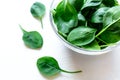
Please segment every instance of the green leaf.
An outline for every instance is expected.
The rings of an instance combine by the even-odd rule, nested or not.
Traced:
[[[108,27],[105,31],[101,33],[100,38],[106,42],[110,44],[111,43],[115,43],[119,41],[120,41],[120,17],[119,19],[109,26]]]
[[[108,7],[112,7],[118,5],[118,1],[116,0],[103,0],[102,3]]]
[[[120,6],[115,6],[111,8],[104,14],[103,22],[103,26],[106,27],[107,26],[116,20],[120,17]]]
[[[39,70],[41,73],[42,74],[46,76],[52,76],[57,74],[60,73],[60,69],[58,63],[55,59],[51,57],[45,56],[46,57],[42,57],[37,60],[37,66]]]
[[[81,46],[86,45],[92,42],[95,38],[95,34],[96,30],[95,29],[83,26],[79,26],[79,27],[72,30],[69,34],[67,38],[68,41],[73,44],[77,46]]]
[[[105,13],[104,18],[104,24],[103,22],[104,28],[96,35],[97,36],[95,37],[100,36],[100,38],[109,44],[118,42],[119,40],[120,42],[120,6],[116,6],[111,8]]]
[[[109,8],[107,7],[101,7],[103,8],[99,8],[96,12],[94,12],[91,18],[91,22],[96,23],[103,23],[103,16]]]
[[[112,31],[107,31],[103,32],[100,36],[101,39],[108,43],[108,44],[113,43],[120,41],[120,28],[119,30],[119,35],[118,33],[110,32]]]
[[[60,68],[58,63],[57,60],[52,57],[48,56],[46,56],[39,58],[37,61],[37,65],[38,69],[42,75],[46,76],[50,76],[48,77],[53,76],[61,72],[62,70],[62,72],[71,73],[77,73],[81,72],[81,70],[79,71],[74,71],[72,72],[64,70]]]
[[[95,39],[94,41],[89,44],[88,44],[84,46],[81,47],[87,50],[100,50],[101,49],[97,41]]]
[[[43,4],[39,2],[37,2],[33,3],[33,5],[31,7],[30,11],[33,17],[38,18],[36,19],[40,20],[42,28],[43,28],[42,17],[44,16],[46,8],[45,10],[45,8],[44,4]]]
[[[57,8],[56,8],[54,13],[53,16],[54,21],[57,26],[59,32],[63,34],[66,34],[70,32],[70,29],[76,26],[78,22],[77,13],[77,12],[74,7],[70,4],[69,3],[67,0],[64,0],[58,4]]]
[[[79,12],[78,15],[78,26],[82,26],[86,24],[86,20],[84,16]]]
[[[84,0],[68,0],[70,3],[71,4],[74,6],[77,11],[78,12],[79,12],[84,3]]]
[[[102,34],[102,33],[109,29],[110,30],[110,29],[113,29],[113,27],[115,32],[118,32],[119,29],[119,19],[120,19],[120,6],[116,6],[109,9],[104,15],[104,18],[103,18],[103,29],[96,36],[97,37]],[[117,29],[116,28],[117,28]],[[116,30],[115,29],[116,29]]]
[[[93,13],[97,10],[100,5],[102,1],[100,0],[86,0],[86,2],[85,3],[81,9],[82,16],[83,14],[85,18],[89,20],[89,19]]]
[[[43,44],[43,39],[41,35],[41,34],[36,31],[32,31],[28,32],[25,30],[20,26],[22,31],[23,31],[23,37],[22,38],[26,46],[33,49],[41,48]]]

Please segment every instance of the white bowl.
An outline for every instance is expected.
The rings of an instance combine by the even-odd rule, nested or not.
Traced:
[[[59,34],[55,23],[54,22],[53,17],[51,11],[56,8],[56,7],[61,0],[53,0],[53,1],[50,7],[50,20],[53,30],[59,39],[65,46],[74,51],[81,54],[90,55],[98,55],[107,53],[111,51],[115,48],[120,45],[120,41],[115,44],[117,45],[111,46],[110,46],[101,50],[95,50],[93,51],[84,49],[73,45],[66,40]]]

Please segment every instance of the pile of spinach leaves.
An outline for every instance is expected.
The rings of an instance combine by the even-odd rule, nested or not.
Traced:
[[[62,0],[52,12],[53,20],[54,18],[54,23],[56,24],[58,31],[59,34],[66,40],[72,44],[79,47],[89,50],[100,50],[105,48],[111,45],[115,45],[116,42],[120,41],[120,6],[117,1],[118,0]]]

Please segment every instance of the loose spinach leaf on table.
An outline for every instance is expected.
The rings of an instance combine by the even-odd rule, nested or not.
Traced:
[[[41,48],[43,44],[43,39],[41,35],[41,34],[36,31],[31,31],[29,32],[25,30],[20,26],[21,29],[23,33],[23,37],[22,38],[26,46],[33,49]]]
[[[112,7],[118,5],[118,1],[116,0],[102,0],[102,3],[108,7]]]
[[[81,10],[82,15],[84,15],[84,16],[88,21],[89,19],[94,12],[98,9],[101,4],[102,0],[86,0],[86,1],[82,7]]]
[[[43,28],[42,17],[44,16],[46,8],[45,10],[45,8],[44,4],[43,4],[39,2],[37,2],[33,3],[33,5],[31,7],[30,11],[32,15],[33,16],[39,20],[40,20],[42,28]]]
[[[71,28],[75,27],[76,26],[78,22],[77,11],[76,11],[74,7],[73,9],[73,6],[66,0],[64,0],[60,2],[57,7],[54,11],[53,15],[54,21],[56,24],[59,32],[63,34],[63,35],[67,35],[67,33],[69,33]]]
[[[88,44],[92,42],[95,38],[96,29],[91,28],[83,26],[79,26],[79,27],[72,30],[68,35],[67,40],[74,45],[79,46],[87,45]]]
[[[72,73],[78,73],[83,71],[79,70],[81,71],[72,71],[74,72],[64,70],[60,68],[58,63],[57,60],[52,57],[49,56],[45,56],[40,58],[37,60],[37,67],[41,74],[45,76],[49,76],[47,77],[53,76],[61,72]]]
[[[78,12],[79,12],[84,3],[84,0],[68,0],[70,3],[71,4],[74,6],[77,11]]]

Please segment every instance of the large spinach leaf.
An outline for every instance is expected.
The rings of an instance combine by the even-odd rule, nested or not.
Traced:
[[[68,41],[73,44],[77,46],[81,46],[86,45],[90,43],[95,39],[95,35],[96,29],[91,28],[83,26],[79,26],[79,27],[72,30],[69,34],[67,38]]]
[[[55,24],[57,25],[58,31],[64,35],[65,35],[70,32],[70,29],[76,26],[78,22],[77,12],[73,6],[66,0],[64,0],[58,4],[57,8],[56,8],[53,16]]]

